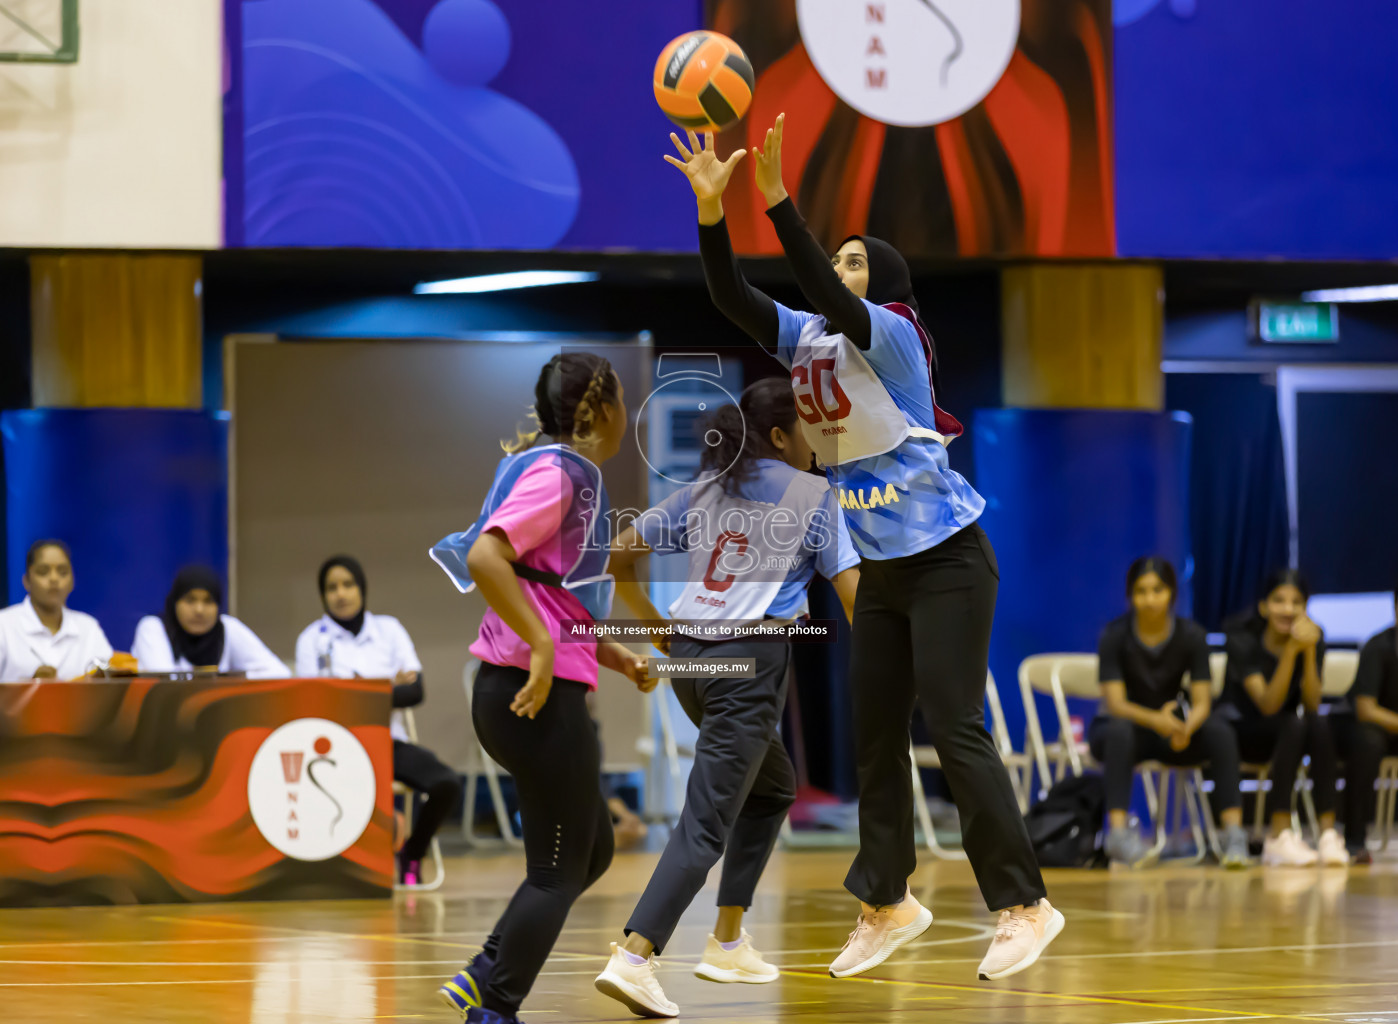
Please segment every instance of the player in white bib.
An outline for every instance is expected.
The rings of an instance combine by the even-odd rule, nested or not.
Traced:
[[[914,899],[906,883],[916,866],[908,731],[914,704],[920,704],[960,816],[966,852],[988,907],[1000,913],[994,939],[977,972],[983,980],[1005,978],[1032,965],[1064,925],[1063,915],[1051,906],[1006,770],[984,726],[985,681],[998,575],[993,550],[978,522],[985,500],[948,464],[946,446],[963,428],[937,405],[936,351],[919,315],[907,264],[891,245],[869,236],[849,236],[830,257],[807,228],[780,180],[783,115],[752,154],[757,187],[798,284],[816,313],[791,311],[750,286],[741,276],[723,221],[722,195],[742,151],[722,161],[690,132],[688,147],[671,134],[682,160],[667,156],[689,179],[698,200],[701,258],[715,304],[789,370],[804,433],[837,492],[860,562],[861,580],[854,612],[850,674],[860,790],[860,848],[845,885],[862,903],[856,927],[829,972],[842,978],[870,970],[929,927],[933,916]]]
[[[712,982],[774,982],[779,974],[754,948],[741,922],[795,795],[795,774],[779,733],[791,652],[788,640],[734,636],[745,626],[796,621],[808,615],[806,588],[816,572],[832,580],[849,615],[858,581],[857,559],[829,484],[808,472],[813,454],[797,426],[798,413],[791,389],[784,378],[768,378],[745,389],[737,406],[721,406],[700,428],[706,437],[720,439],[706,450],[699,478],[642,515],[615,543],[609,568],[618,580],[618,593],[641,620],[665,623],[636,579],[635,562],[648,553],[686,552],[685,588],[671,606],[670,657],[686,659],[753,659],[753,678],[674,677],[675,695],[699,731],[681,819],[603,972],[596,987],[642,1016],[672,1017],[680,1012],[656,981],[653,957],[665,948],[680,918],[704,884],[712,865],[723,855],[717,922],[695,974]]]

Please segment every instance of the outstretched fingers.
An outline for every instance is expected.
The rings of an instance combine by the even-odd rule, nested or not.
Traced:
[[[670,139],[680,154],[686,162],[693,158],[693,153],[688,149],[674,132],[670,132]],[[690,133],[691,142],[693,142],[693,132]]]

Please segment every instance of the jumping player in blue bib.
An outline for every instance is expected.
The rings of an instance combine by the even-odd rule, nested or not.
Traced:
[[[747,283],[737,265],[723,220],[722,195],[743,150],[720,162],[711,139],[671,137],[682,159],[665,158],[687,175],[697,197],[701,255],[711,295],[719,309],[789,369],[804,433],[837,492],[861,566],[854,611],[851,671],[859,782],[860,849],[845,884],[863,905],[854,932],[829,969],[833,977],[848,977],[874,968],[929,927],[933,916],[914,899],[906,883],[916,865],[908,733],[915,700],[921,706],[961,818],[965,849],[989,909],[1001,912],[995,937],[977,972],[982,979],[1002,979],[1031,966],[1063,927],[1063,915],[1051,906],[1009,779],[983,721],[989,641],[999,577],[993,550],[978,522],[985,501],[947,462],[946,446],[963,428],[937,405],[938,375],[935,348],[918,312],[907,264],[892,246],[873,237],[850,236],[831,257],[817,243],[782,185],[780,161],[784,114],[753,153],[755,181],[798,284],[816,313],[789,310]]]

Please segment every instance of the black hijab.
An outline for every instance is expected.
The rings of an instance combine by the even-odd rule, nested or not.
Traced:
[[[327,614],[339,625],[356,637],[363,628],[367,607],[367,587],[366,578],[362,567],[358,560],[348,555],[337,555],[326,560],[320,568],[318,578],[320,595]],[[361,592],[361,607],[357,615],[348,619],[340,619],[331,613],[325,601],[325,591],[328,572],[335,567],[342,567],[351,574]]]
[[[222,611],[222,586],[218,575],[213,569],[203,566],[189,566],[180,570],[166,599],[162,619],[175,659],[182,658],[195,668],[219,665],[225,642],[225,628],[220,616],[209,631],[201,635],[188,633],[179,622],[175,611],[178,601],[192,591],[201,589],[207,591]]]
[[[904,258],[892,245],[875,237],[863,235],[850,235],[840,243],[840,248],[851,240],[860,240],[865,246],[868,262],[868,288],[866,297],[869,302],[881,306],[899,303],[910,307],[931,346],[931,334],[921,320],[919,307],[912,287],[910,270]],[[934,344],[929,352],[934,389],[940,399],[941,387]]]

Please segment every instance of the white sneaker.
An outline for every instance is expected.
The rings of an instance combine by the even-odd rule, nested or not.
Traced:
[[[1267,838],[1264,844],[1262,862],[1264,866],[1295,867],[1304,867],[1315,866],[1320,856],[1308,846],[1295,829],[1287,829],[1277,836]]]
[[[992,944],[978,970],[980,980],[998,980],[1015,974],[1033,965],[1044,950],[1063,929],[1065,922],[1064,915],[1050,905],[1047,899],[1040,899],[1037,905],[1016,912],[1008,910],[1002,911]]]
[[[909,892],[904,901],[911,900],[917,908],[917,914],[908,924],[899,927],[894,924],[892,907],[861,914],[843,949],[828,969],[832,977],[841,978],[857,975],[880,965],[900,946],[917,938],[929,928],[933,919],[932,912],[918,903]]]
[[[750,935],[743,929],[738,946],[731,950],[725,950],[713,934],[709,934],[703,958],[693,971],[697,977],[714,982],[729,983],[765,984],[777,980],[780,973],[776,967],[765,962],[760,953],[753,948]]]
[[[637,1016],[652,1018],[670,1018],[678,1016],[680,1008],[666,997],[655,976],[655,959],[653,955],[640,965],[632,964],[616,943],[611,943],[611,958],[605,969],[595,980],[595,986],[598,991],[624,1004]]]
[[[1347,848],[1343,840],[1334,828],[1323,831],[1318,844],[1318,856],[1322,865],[1326,867],[1347,866],[1350,860]]]

